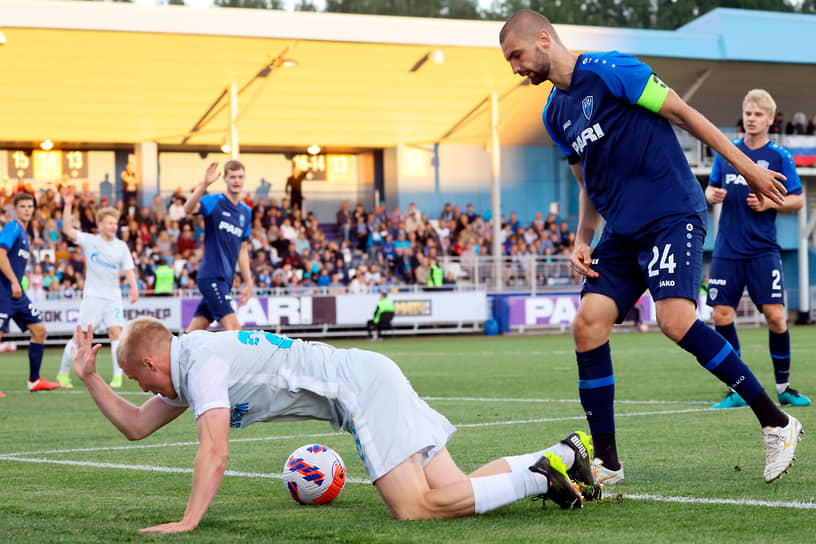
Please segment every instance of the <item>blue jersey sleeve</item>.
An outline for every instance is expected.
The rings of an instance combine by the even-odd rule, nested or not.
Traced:
[[[799,178],[793,158],[790,152],[786,149],[780,147],[779,150],[782,160],[782,173],[786,178],[784,184],[789,194],[802,194],[802,186],[800,178]]]
[[[632,56],[613,51],[608,53],[583,56],[580,61],[580,68],[589,70],[597,74],[604,82],[612,95],[621,99],[625,99],[629,104],[636,105],[653,73],[651,68]]]
[[[208,194],[203,196],[200,200],[200,213],[205,216],[210,215],[218,202],[223,195],[217,194]]]
[[[548,115],[553,97],[557,94],[557,90],[554,86],[548,98],[547,103],[542,114],[542,118],[546,129],[552,139],[562,154],[568,158],[570,164],[574,164],[580,161],[580,157],[567,143],[564,139],[562,133],[554,127],[548,118]]]
[[[722,177],[723,173],[722,166],[722,162],[723,160],[718,153],[715,158],[709,178],[708,186],[717,187],[722,187]]]
[[[20,223],[16,221],[11,221],[5,225],[0,233],[0,247],[9,250],[15,243],[21,231],[22,227]]]
[[[248,205],[242,202],[241,203],[242,208],[246,215],[246,222],[244,230],[242,237],[242,241],[249,241],[252,221],[252,212]]]

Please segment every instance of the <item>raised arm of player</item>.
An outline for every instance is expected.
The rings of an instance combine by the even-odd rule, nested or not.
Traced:
[[[77,326],[76,342],[78,347],[73,351],[73,367],[78,377],[86,386],[92,398],[104,416],[129,440],[139,440],[148,436],[180,415],[187,408],[171,406],[156,395],[140,406],[136,406],[117,395],[99,375],[96,370],[96,356],[102,344],[93,345],[92,327],[88,326],[87,331],[83,331],[81,327]]]
[[[209,186],[220,178],[221,175],[218,171],[218,162],[211,162],[206,171],[203,183],[198,185],[184,205],[185,214],[190,215],[196,212],[199,206],[199,202],[202,196],[206,194]]]
[[[62,232],[70,241],[75,243],[77,239],[77,231],[73,225],[73,212],[72,207],[74,199],[74,193],[72,189],[67,189],[63,197],[64,206],[63,213],[63,221]]]
[[[249,252],[250,242],[243,242],[238,257],[238,262],[239,270],[244,281],[244,289],[241,295],[238,305],[242,306],[246,304],[252,296],[253,282],[250,265]]]
[[[576,273],[593,278],[598,277],[598,273],[590,268],[592,249],[590,245],[601,223],[602,217],[591,202],[586,192],[580,164],[576,163],[572,165],[573,172],[580,186],[579,201],[579,217],[574,250],[570,256],[570,266]]]
[[[220,485],[227,465],[229,454],[228,448],[229,438],[229,410],[225,408],[214,408],[203,413],[198,419],[199,449],[195,460],[192,489],[182,521],[168,523],[142,529],[141,532],[150,532],[171,533],[191,531],[197,527],[210,505]]]
[[[672,90],[670,89],[658,112],[663,117],[687,131],[700,140],[711,147],[717,152],[738,171],[742,174],[752,191],[761,203],[765,197],[780,206],[785,202],[783,196],[788,192],[782,182],[786,177],[780,173],[769,170],[758,165],[739,150],[727,137],[699,112],[690,106]]]

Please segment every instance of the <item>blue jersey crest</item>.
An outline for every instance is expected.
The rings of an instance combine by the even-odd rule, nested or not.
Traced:
[[[586,119],[589,120],[592,114],[593,105],[594,99],[592,95],[590,95],[585,97],[582,101],[582,107],[583,113]]]

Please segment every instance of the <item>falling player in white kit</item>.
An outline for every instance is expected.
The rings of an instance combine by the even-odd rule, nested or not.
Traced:
[[[230,428],[242,428],[254,422],[308,419],[326,420],[337,430],[344,429],[353,435],[363,466],[392,514],[396,519],[433,519],[457,517],[487,512],[525,497],[544,496],[566,509],[580,508],[584,499],[600,499],[601,488],[591,467],[592,447],[586,434],[575,432],[546,450],[496,459],[467,476],[458,468],[445,446],[455,427],[419,397],[394,361],[378,353],[355,349],[336,349],[329,345],[287,338],[261,331],[194,331],[178,339],[156,318],[139,317],[126,326],[118,350],[118,360],[126,375],[156,395],[138,407],[118,396],[95,371],[95,357],[101,345],[92,345],[92,329],[77,330],[79,341],[72,364],[103,415],[130,441],[147,437],[191,407],[198,424],[199,447],[194,466],[192,490],[182,520],[142,529],[153,532],[182,532],[196,529],[219,488],[227,464]],[[585,485],[581,491],[573,480]]]
[[[107,329],[111,345],[113,376],[110,386],[118,389],[122,384],[122,368],[117,364],[116,353],[123,324],[122,298],[120,284],[120,274],[124,273],[129,287],[129,300],[131,304],[137,301],[139,297],[134,263],[128,246],[116,237],[119,213],[115,208],[103,208],[97,212],[98,235],[82,232],[73,227],[72,206],[75,195],[71,189],[64,197],[64,211],[62,231],[68,239],[81,247],[86,263],[86,274],[79,314],[79,325],[85,328],[90,325],[97,330]],[[70,378],[71,350],[76,348],[76,333],[65,347],[57,380],[62,387],[69,388],[73,387]]]

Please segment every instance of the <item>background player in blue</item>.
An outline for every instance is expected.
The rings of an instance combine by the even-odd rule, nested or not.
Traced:
[[[33,195],[25,192],[15,194],[12,202],[15,214],[15,219],[6,224],[0,232],[0,294],[0,336],[9,329],[10,320],[14,320],[21,330],[28,329],[31,334],[31,338],[28,349],[29,365],[28,390],[33,391],[44,391],[58,388],[59,384],[47,381],[39,376],[43,355],[46,330],[39,312],[30,301],[21,287],[21,283],[30,255],[30,245],[27,229],[35,209],[35,200]]]
[[[780,250],[777,240],[775,222],[777,212],[793,212],[802,208],[804,201],[801,184],[792,157],[788,151],[769,140],[768,131],[774,119],[777,106],[770,94],[763,89],[753,89],[744,97],[742,118],[746,136],[734,143],[753,161],[785,175],[787,194],[781,206],[766,200],[761,205],[737,170],[717,155],[705,194],[709,204],[723,203],[709,277],[708,304],[712,306],[716,330],[725,337],[739,354],[740,346],[734,322],[737,307],[746,286],[753,301],[762,311],[768,324],[770,356],[773,364],[778,398],[781,405],[808,406],[811,400],[789,386],[791,356],[784,297],[784,289]],[[745,406],[747,402],[737,393],[731,389],[727,396],[712,408],[727,408]]]
[[[695,305],[702,273],[702,246],[705,235],[706,205],[701,187],[693,175],[670,124],[676,124],[715,149],[740,171],[760,202],[784,203],[782,175],[757,165],[736,148],[718,129],[665,85],[645,64],[630,56],[615,52],[577,55],[566,48],[545,16],[525,9],[513,15],[501,30],[500,41],[503,53],[515,73],[528,77],[534,85],[549,80],[554,86],[544,111],[544,122],[555,143],[567,157],[581,188],[575,249],[569,261],[574,271],[584,276],[582,300],[573,325],[579,374],[579,394],[595,444],[595,465],[601,480],[610,485],[623,479],[623,467],[618,458],[614,418],[614,378],[609,340],[613,324],[623,318],[647,287],[655,299],[658,324],[665,335],[691,354],[720,380],[737,390],[748,402],[761,424],[766,448],[765,482],[775,481],[791,464],[802,427],[798,420],[778,408],[724,337],[697,319]],[[603,217],[607,223],[594,251],[590,246]]]
[[[240,324],[231,303],[232,299],[230,294],[235,274],[236,261],[244,283],[244,290],[239,301],[238,306],[246,304],[252,293],[252,283],[248,253],[251,222],[251,209],[239,199],[245,180],[245,166],[237,160],[230,160],[224,166],[225,193],[212,195],[206,194],[208,187],[219,179],[218,162],[209,164],[203,183],[196,188],[185,205],[186,214],[201,213],[204,217],[205,225],[204,253],[196,280],[202,299],[187,330],[206,330],[213,321],[218,321],[225,330],[240,330]]]

